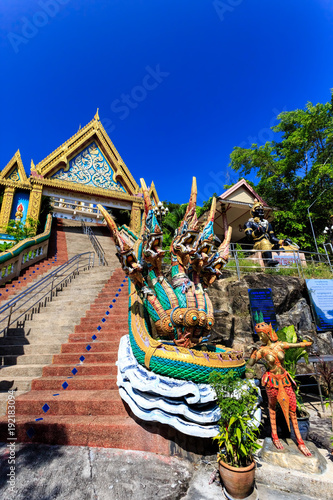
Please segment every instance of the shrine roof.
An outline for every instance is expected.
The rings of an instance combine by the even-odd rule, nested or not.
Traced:
[[[257,198],[264,206],[268,208],[268,205],[258,194],[248,183],[245,179],[242,179],[232,186],[226,191],[219,196],[220,201],[227,201],[229,202],[234,201],[238,201],[242,203],[251,203],[251,200],[244,200],[244,201],[240,199],[234,200],[237,190],[239,194],[242,193],[246,193],[246,191],[252,195],[251,198],[253,204],[254,198]]]

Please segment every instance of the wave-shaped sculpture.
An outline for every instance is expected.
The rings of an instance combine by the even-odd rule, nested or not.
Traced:
[[[210,384],[195,383],[190,381],[172,378],[157,374],[140,365],[134,356],[128,336],[123,336],[120,342],[117,365],[118,369],[117,383],[121,398],[127,403],[134,414],[139,418],[146,421],[157,422],[168,425],[187,435],[203,438],[211,438],[217,435],[219,430],[218,422],[220,418],[220,411],[216,402],[216,395]],[[258,396],[257,409],[253,416],[253,421],[257,426],[261,419],[261,411],[259,405],[260,399],[260,391],[257,386]],[[234,396],[241,397],[241,393]],[[256,382],[250,381],[254,386]],[[247,390],[246,384],[243,390]]]
[[[145,211],[140,236],[135,236],[125,225],[120,232],[111,216],[102,206],[98,206],[110,229],[117,248],[117,255],[123,269],[130,279],[129,332],[132,350],[137,361],[151,371],[174,378],[189,380],[198,383],[207,383],[210,373],[233,370],[236,376],[240,376],[246,371],[242,353],[229,348],[209,344],[207,339],[214,324],[213,307],[206,290],[221,274],[221,270],[228,260],[231,227],[227,229],[222,244],[214,234],[213,229],[216,201],[214,197],[207,222],[204,228],[200,231],[196,213],[196,182],[194,177],[190,200],[184,218],[176,232],[170,248],[171,262],[171,282],[162,274],[162,260],[165,254],[162,248],[162,231],[155,215],[145,182],[141,179],[145,203]],[[148,269],[148,277],[144,277],[144,264]]]

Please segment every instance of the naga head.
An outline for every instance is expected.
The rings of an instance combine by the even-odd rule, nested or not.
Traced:
[[[140,179],[145,203],[145,216],[146,216],[144,228],[142,232],[143,246],[143,256],[145,261],[153,267],[159,270],[161,270],[162,260],[166,252],[162,250],[163,233],[154,212],[148,190],[146,185],[144,179]]]
[[[255,330],[256,332],[259,336],[261,341],[265,344],[267,343],[267,339],[272,340],[270,341],[275,342],[279,339],[278,338],[271,324],[272,323],[268,324],[265,322],[260,322],[262,323],[257,323],[255,326]]]
[[[197,190],[196,179],[194,176],[193,179],[190,199],[183,219],[178,229],[176,229],[175,236],[172,242],[170,250],[176,255],[177,259],[182,265],[186,267],[190,261],[190,256],[195,254],[197,241],[199,236],[199,229],[196,211],[196,204]]]
[[[194,271],[199,274],[205,265],[207,265],[209,259],[209,255],[215,250],[216,238],[213,227],[216,207],[216,199],[214,196],[213,198],[210,211],[205,225],[197,241],[195,252],[191,257],[191,265]]]
[[[212,285],[216,279],[220,277],[222,273],[221,271],[223,267],[227,264],[229,256],[229,246],[231,239],[232,229],[233,228],[229,227],[224,240],[213,254],[209,258],[203,267],[201,271],[201,277],[203,284],[206,288]]]
[[[96,205],[101,212],[110,230],[116,246],[117,251],[116,255],[122,267],[125,272],[130,278],[134,284],[143,285],[142,266],[138,262],[134,251],[132,242],[127,238],[125,234],[120,233],[114,220],[110,214],[106,210],[102,205]]]

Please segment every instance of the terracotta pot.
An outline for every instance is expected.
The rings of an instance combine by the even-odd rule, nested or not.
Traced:
[[[252,493],[254,485],[255,469],[255,462],[253,461],[249,466],[236,468],[231,466],[220,460],[219,463],[219,471],[224,485],[227,491],[233,498],[238,499],[244,499]]]

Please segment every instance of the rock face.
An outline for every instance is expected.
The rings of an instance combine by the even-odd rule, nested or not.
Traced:
[[[333,354],[332,332],[317,334],[312,318],[308,295],[304,280],[294,277],[258,274],[247,274],[239,281],[235,277],[228,275],[215,283],[207,290],[212,301],[215,313],[215,324],[211,339],[221,341],[224,345],[238,349],[242,349],[258,340],[252,330],[248,293],[248,288],[271,288],[278,321],[279,328],[293,324],[300,335],[305,334],[311,336],[315,342],[311,351],[315,354]]]

